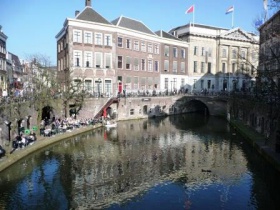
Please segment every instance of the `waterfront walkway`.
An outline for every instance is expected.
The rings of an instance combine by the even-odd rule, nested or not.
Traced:
[[[10,155],[10,151],[12,150],[11,145],[3,147],[6,149],[6,156],[0,159],[0,172],[4,170],[21,159],[28,155],[57,142],[80,134],[89,131],[93,130],[101,126],[103,126],[100,124],[96,125],[91,125],[75,129],[73,131],[64,133],[49,137],[39,136],[36,142],[32,145],[30,145],[22,149],[17,150]],[[253,147],[270,163],[280,172],[280,153],[276,153],[275,146],[274,142],[270,142],[266,140],[264,136],[261,135],[254,130],[248,126],[244,125],[241,121],[233,120],[230,125],[234,126],[239,133],[250,142]]]

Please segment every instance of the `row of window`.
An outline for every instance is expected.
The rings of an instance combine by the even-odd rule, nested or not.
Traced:
[[[167,91],[170,87],[172,91],[173,90],[177,89],[177,78],[173,78],[169,80],[169,78],[164,78],[164,87]],[[180,87],[184,87],[186,83],[185,84],[185,80],[186,79],[182,78],[181,79]]]
[[[112,34],[104,34],[99,32],[95,32],[78,30],[76,29],[77,30],[73,30],[73,42],[76,43],[92,44],[99,45],[112,46]]]
[[[166,45],[164,47],[164,56],[169,57],[170,55],[170,46]],[[173,51],[173,58],[177,58],[179,57],[178,53],[178,49],[177,47],[173,47],[172,53]],[[183,48],[181,48],[180,54],[180,58],[185,59],[186,57],[186,50]]]
[[[233,59],[237,59],[238,54],[237,53],[237,49],[232,49],[231,54],[231,58]],[[247,59],[247,52],[245,50],[241,50],[240,54],[240,58],[243,59]],[[226,49],[222,49],[222,58],[227,58],[228,56],[228,50]],[[253,61],[255,59],[255,55],[253,52],[252,57]]]
[[[205,48],[206,47],[201,47],[201,51],[199,55],[199,48],[198,46],[194,46],[194,55],[199,56],[200,55],[201,56],[211,57],[212,55],[212,50],[210,47],[207,51]]]
[[[110,53],[94,52],[94,53],[91,51],[85,51],[83,52],[84,56],[82,56],[82,51],[76,50],[74,50],[73,53],[73,63],[75,67],[84,67],[89,68],[93,67],[98,68],[108,68],[108,69],[112,68],[112,54]]]
[[[166,72],[170,72],[170,67],[169,60],[164,60],[164,71]],[[178,63],[177,61],[173,61],[171,69],[172,69],[172,72],[178,72]],[[186,62],[180,62],[180,66],[179,68],[181,69],[179,69],[181,73],[185,73],[185,68],[186,70],[185,63]]]
[[[211,73],[211,64],[212,66],[211,62],[206,62],[208,63],[204,62],[201,62],[200,65],[200,73],[206,73],[206,66],[207,68],[207,73]],[[198,70],[199,69],[198,65],[198,61],[194,61],[193,66],[193,72],[195,73],[199,73]]]
[[[136,50],[135,51],[149,52],[148,53],[160,54],[160,45],[158,44],[147,43],[144,41],[140,41],[136,40],[132,41],[131,39],[127,38],[126,39],[122,37],[118,37],[118,47],[123,48]]]
[[[148,70],[146,71],[153,72],[151,71],[159,72],[159,61],[155,60],[154,62],[152,59],[147,59],[149,60],[143,59],[143,58],[139,60],[139,58],[132,58],[128,56],[125,57],[125,61],[124,58],[124,56],[118,56],[117,59],[117,68],[120,69],[132,70],[139,71],[139,70],[144,71]],[[140,60],[140,64],[139,62]]]

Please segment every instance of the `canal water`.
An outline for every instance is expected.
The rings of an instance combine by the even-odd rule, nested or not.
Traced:
[[[154,119],[150,119],[119,122],[117,128],[101,128],[58,143],[42,150],[23,159],[0,174],[0,209],[27,209],[54,210],[77,209],[145,209],[169,209],[226,209],[230,210],[243,209],[277,209],[280,196],[279,174],[243,140],[241,136],[229,127],[228,123],[223,119],[192,114]]]

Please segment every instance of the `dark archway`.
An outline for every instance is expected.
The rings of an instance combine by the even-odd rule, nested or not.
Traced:
[[[200,113],[205,115],[209,115],[209,111],[208,107],[204,103],[199,100],[191,100],[185,104],[185,111],[183,112],[194,113]]]
[[[43,120],[48,124],[49,121],[50,123],[51,116],[53,112],[53,108],[49,106],[45,106],[42,110],[42,120]]]

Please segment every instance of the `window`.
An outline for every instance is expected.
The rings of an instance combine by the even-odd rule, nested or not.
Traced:
[[[146,59],[141,59],[141,70],[144,71],[146,70],[146,66],[144,65],[146,65],[145,60]]]
[[[150,42],[148,45],[148,51],[149,53],[153,53],[153,46]]]
[[[185,49],[181,49],[181,58],[185,59],[186,57]]]
[[[193,70],[194,73],[197,73],[197,61],[194,61],[194,65]]]
[[[197,55],[198,47],[196,46],[194,46],[194,55]]]
[[[175,46],[173,49],[173,57],[175,58],[179,57],[178,56],[177,48]]]
[[[73,30],[73,42],[82,43],[82,31],[80,30]]]
[[[118,68],[122,69],[122,64],[123,60],[122,62],[122,56],[118,56]]]
[[[225,73],[226,73],[226,63],[222,63],[222,72]]]
[[[123,47],[123,41],[122,37],[118,37],[118,47]]]
[[[165,45],[164,50],[164,54],[167,58],[169,55],[169,46]]]
[[[246,59],[246,55],[245,51],[241,51],[241,57],[242,59]]]
[[[210,47],[208,50],[208,53],[207,53],[210,58],[212,55],[212,49]]]
[[[138,89],[139,86],[138,81],[138,77],[134,77],[134,81],[133,85],[134,89]]]
[[[153,64],[152,60],[148,60],[148,71],[150,72],[154,70],[152,68]]]
[[[92,52],[86,51],[84,53],[84,67],[88,67],[86,68],[92,67]]]
[[[84,34],[84,43],[87,44],[92,44],[92,32],[85,31]]]
[[[181,80],[181,87],[184,87],[185,85],[185,79],[183,77]]]
[[[112,65],[112,54],[106,53],[105,54],[105,68],[110,69]]]
[[[134,41],[134,50],[139,51],[139,41]]]
[[[131,58],[130,57],[126,57],[126,69],[129,70],[131,69]]]
[[[185,72],[185,62],[181,62],[181,72]]]
[[[145,42],[141,42],[141,51],[146,52],[146,46]]]
[[[177,65],[177,61],[173,61],[173,72],[177,72],[178,66]]]
[[[233,49],[232,52],[232,59],[236,59],[237,58],[237,54],[236,49]]]
[[[112,46],[112,35],[110,34],[105,34],[104,37],[104,45],[107,46]]]
[[[232,63],[232,73],[236,72],[235,71],[236,65],[235,63]]]
[[[130,115],[134,115],[134,109],[130,109]]]
[[[159,61],[154,61],[154,71],[157,72],[159,71]]]
[[[201,62],[201,73],[204,73],[205,71],[205,63],[203,62]]]
[[[134,70],[138,71],[139,69],[139,62],[138,58],[134,58]]]
[[[164,71],[169,71],[169,61],[168,60],[164,60]]]
[[[201,56],[204,56],[205,54],[205,50],[203,46],[201,49]]]
[[[211,73],[211,62],[208,62],[208,73]]]
[[[167,91],[168,89],[168,78],[165,78],[164,81],[164,87]]]
[[[92,90],[92,80],[85,80],[84,83],[85,89],[87,92],[91,92]]]
[[[131,40],[130,39],[126,39],[126,48],[129,49],[131,48]]]
[[[226,49],[222,49],[222,57],[225,58],[227,57],[227,53]]]
[[[154,46],[154,52],[155,54],[159,54],[159,46],[160,45],[156,44]]]
[[[98,68],[102,68],[102,53],[98,52],[95,52],[95,67]]]
[[[102,45],[103,44],[102,41],[102,34],[100,33],[95,33],[95,45]]]
[[[201,89],[204,89],[204,80],[202,78],[201,83]]]
[[[74,62],[73,62],[75,67],[80,67],[81,63],[81,59],[82,53],[83,52],[75,50],[73,51],[74,57]]]

